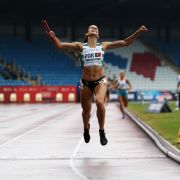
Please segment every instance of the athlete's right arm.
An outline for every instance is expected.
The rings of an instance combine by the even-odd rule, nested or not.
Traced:
[[[66,42],[61,42],[61,40],[57,37],[53,31],[51,31],[47,33],[49,37],[52,41],[55,46],[60,49],[68,50],[77,51],[81,51],[83,47],[82,43],[78,42],[74,42],[70,43]]]
[[[113,89],[118,89],[118,80],[116,80],[113,86]]]
[[[132,88],[132,86],[129,80],[126,80],[127,83],[129,87],[128,90],[129,92]]]

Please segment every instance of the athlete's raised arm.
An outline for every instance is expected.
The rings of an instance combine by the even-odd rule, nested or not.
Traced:
[[[74,42],[70,43],[66,42],[61,42],[61,41],[56,35],[53,31],[49,31],[51,32],[47,32],[48,35],[56,47],[60,49],[68,50],[77,51],[81,51],[83,47],[82,43],[78,42]]]
[[[141,33],[148,31],[148,30],[143,24],[139,29],[130,36],[123,40],[119,40],[111,42],[102,42],[103,47],[105,51],[109,49],[112,49],[126,46],[130,45]]]

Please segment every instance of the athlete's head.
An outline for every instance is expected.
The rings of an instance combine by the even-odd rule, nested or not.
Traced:
[[[86,37],[91,36],[96,36],[98,38],[99,37],[99,33],[98,28],[96,25],[90,25],[88,29],[88,33],[85,34]]]
[[[119,75],[121,77],[119,78],[124,78],[125,76],[125,71],[121,71]]]

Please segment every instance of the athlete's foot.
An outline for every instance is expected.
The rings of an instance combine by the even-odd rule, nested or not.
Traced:
[[[122,113],[122,119],[125,119],[125,113]]]
[[[106,145],[108,142],[107,138],[106,138],[104,130],[99,130],[100,140],[101,145]]]
[[[84,135],[83,133],[84,139],[84,141],[87,143],[89,143],[90,139],[89,129],[90,129],[90,125],[89,123],[89,127],[88,129],[84,129]]]

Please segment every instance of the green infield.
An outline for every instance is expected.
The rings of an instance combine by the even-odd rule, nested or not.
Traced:
[[[147,112],[149,104],[143,104],[145,105],[134,103],[130,103],[128,109],[129,111],[134,113],[137,116],[144,122],[154,129],[157,132],[168,141],[173,145],[179,149],[180,149],[180,145],[178,144],[177,143],[177,137],[180,126],[180,109],[179,111],[175,111],[175,103],[170,103],[169,105],[171,108],[173,112],[169,113],[163,113],[155,114]]]

